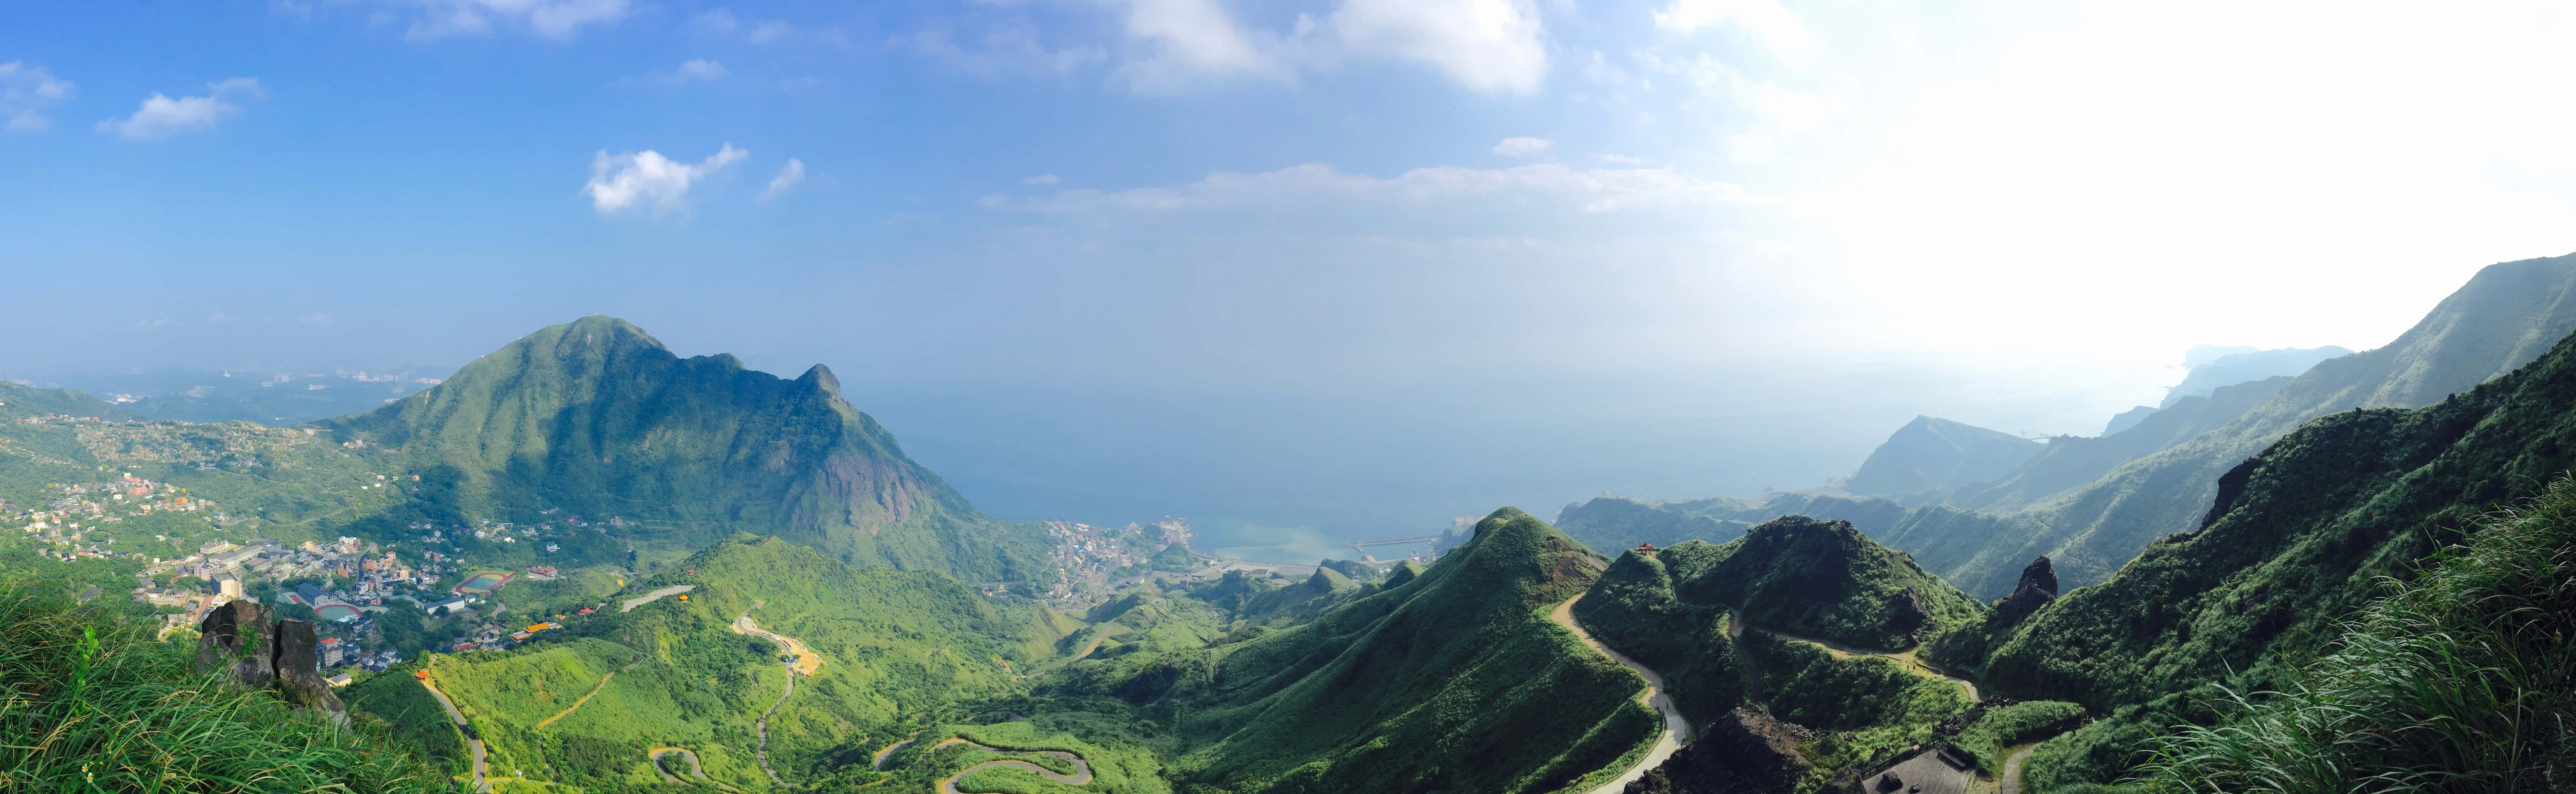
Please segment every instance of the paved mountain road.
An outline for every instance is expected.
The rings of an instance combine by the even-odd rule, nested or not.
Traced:
[[[1925,677],[1945,679],[1958,684],[1964,688],[1969,700],[1973,703],[1981,701],[1980,693],[1973,682],[1950,675],[1918,657],[1920,647],[1902,652],[1892,653],[1858,648],[1827,640],[1765,629],[1766,633],[1783,638],[1817,645],[1844,656],[1876,656],[1894,661],[1910,671]],[[1742,619],[1737,611],[1729,609],[1730,631],[1740,638]]]
[[[640,597],[626,600],[622,602],[620,612],[628,612],[636,608],[667,596],[689,592],[695,589],[695,584],[686,584],[669,586],[650,591]]]
[[[1579,595],[1560,604],[1551,611],[1550,619],[1574,633],[1582,643],[1642,677],[1648,685],[1639,702],[1654,709],[1662,715],[1666,728],[1647,755],[1617,778],[1592,789],[1588,794],[1620,794],[1629,783],[1642,778],[1648,771],[1661,764],[1691,740],[1691,726],[1674,705],[1660,674],[1609,648],[1589,634],[1572,616],[1571,609],[1583,596]]]
[[[961,744],[988,752],[1001,753],[1018,752],[1053,756],[1067,760],[1074,765],[1077,774],[1065,775],[1029,762],[1008,759],[984,762],[969,767],[942,780],[938,787],[939,794],[968,794],[956,788],[956,783],[965,776],[990,768],[1003,767],[1017,768],[1032,771],[1053,782],[1075,786],[1088,785],[1095,777],[1090,766],[1080,757],[1068,752],[1048,750],[1025,751],[1001,749],[982,745],[960,738],[949,738],[931,747],[933,752],[946,745]]]
[[[472,729],[466,718],[447,696],[426,676],[418,679],[441,705],[466,737],[471,757],[471,776],[469,781],[473,791],[484,792],[489,790],[489,783],[486,777],[486,750],[483,742]]]

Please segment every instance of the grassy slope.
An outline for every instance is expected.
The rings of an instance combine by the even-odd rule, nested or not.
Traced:
[[[1336,609],[1313,623],[1246,642],[1217,661],[1208,685],[1216,692],[1197,724],[1232,727],[1222,740],[1185,758],[1179,771],[1184,778],[1239,791],[1554,791],[1606,768],[1653,736],[1657,719],[1632,701],[1641,683],[1546,619],[1548,608],[1586,588],[1595,579],[1587,551],[1531,516],[1506,508],[1482,521],[1474,538],[1408,585]]]
[[[816,677],[798,679],[795,694],[770,719],[771,763],[792,780],[813,780],[907,733],[972,715],[967,704],[1009,691],[1012,672],[1038,662],[1027,649],[1042,629],[1039,615],[995,606],[944,575],[879,568],[853,569],[807,547],[740,534],[681,563],[692,573],[631,582],[626,595],[684,581],[698,585],[687,602],[667,597],[629,613],[609,613],[573,623],[566,639],[509,652],[438,656],[428,666],[506,761],[540,775],[599,790],[651,782],[641,748],[682,745],[698,753],[710,776],[744,789],[763,790],[771,784],[755,766],[752,722],[784,692],[784,674],[768,642],[728,631],[730,622],[747,611],[763,629],[804,641],[827,660]],[[403,700],[361,690],[352,699],[360,711],[416,709]],[[541,730],[535,724],[565,709],[614,670],[623,670],[578,710]],[[434,730],[409,735],[424,746],[435,744]]]
[[[2350,411],[2320,418],[2251,459],[2229,477],[2243,482],[2207,529],[2157,542],[2108,582],[2071,592],[2033,615],[1988,659],[1987,682],[2009,694],[2070,700],[2120,713],[2047,748],[2031,769],[2045,780],[2099,780],[2119,775],[2154,727],[2214,717],[2185,693],[2227,679],[2241,687],[2270,688],[2334,634],[2333,623],[2379,592],[2380,582],[2431,552],[2439,538],[2471,527],[2471,519],[2495,506],[2531,496],[2576,458],[2576,341],[2564,341],[2524,369],[2423,409]]]
[[[2153,787],[2180,790],[2272,788],[2279,791],[2342,792],[2361,779],[2384,791],[2561,791],[2576,785],[2576,735],[2568,732],[2567,715],[2576,711],[2576,481],[2561,478],[2533,502],[2488,518],[2466,543],[2445,550],[2420,577],[2360,610],[2326,655],[2296,672],[2282,692],[2249,699],[2228,698],[2222,724],[2185,731],[2159,750],[2147,769]]]
[[[189,673],[193,644],[152,642],[149,625],[113,608],[77,607],[47,586],[21,582],[0,587],[0,686],[11,694],[8,708],[0,710],[0,726],[14,741],[0,743],[0,790],[27,791],[302,792],[327,788],[355,792],[443,791],[445,780],[362,719],[354,730],[339,729],[317,713],[290,709],[270,693],[227,686]]]
[[[476,516],[513,516],[556,507],[586,516],[635,518],[642,526],[630,534],[650,552],[677,556],[745,528],[775,533],[856,564],[943,571],[968,581],[1029,581],[1051,566],[1042,531],[985,517],[945,482],[904,455],[889,432],[840,397],[837,379],[819,365],[793,381],[746,369],[730,355],[680,359],[632,324],[596,316],[538,331],[465,366],[446,382],[375,411],[322,423],[337,437],[387,447],[424,481],[414,507],[428,519],[450,524]]]

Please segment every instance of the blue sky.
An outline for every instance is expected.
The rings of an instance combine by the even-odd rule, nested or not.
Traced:
[[[2565,14],[2554,9],[2013,3],[1475,0],[1150,0],[729,4],[603,0],[0,4],[0,335],[0,375],[164,366],[453,366],[537,327],[597,312],[634,319],[686,355],[729,351],[781,375],[824,361],[921,456],[998,513],[1114,520],[1195,511],[1244,525],[1353,531],[1613,490],[1667,498],[1745,492],[1840,473],[1915,412],[2028,432],[2085,432],[2181,376],[2170,365],[2192,344],[2377,347],[2483,264],[2574,250]]]

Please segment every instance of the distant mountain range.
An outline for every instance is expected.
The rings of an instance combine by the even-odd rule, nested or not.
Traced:
[[[2429,404],[2523,366],[2576,328],[2576,255],[2489,265],[2388,346],[2320,362],[2284,384],[2257,381],[2175,401],[2170,415],[2100,439],[2059,439],[1994,482],[1900,498],[1863,498],[1791,493],[1762,504],[1726,499],[1663,504],[1616,500],[1748,526],[1784,514],[1845,519],[1971,593],[1994,599],[2012,590],[2022,563],[2042,555],[2053,559],[2071,587],[2101,582],[2155,538],[2192,527],[2206,509],[2221,473],[2313,418],[2357,407],[2415,407]],[[1589,544],[1653,539],[1584,515],[1589,508],[1566,514],[1568,531]]]

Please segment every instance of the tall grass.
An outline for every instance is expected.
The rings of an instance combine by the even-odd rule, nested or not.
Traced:
[[[2528,504],[2488,516],[2464,545],[2450,547],[2428,559],[2417,581],[2391,584],[2391,593],[2358,611],[2326,655],[2303,668],[2284,692],[2226,693],[2225,721],[2210,726],[2185,726],[2167,738],[2142,771],[2141,782],[2158,791],[2257,791],[2305,794],[2570,790],[2576,787],[2576,647],[2576,482],[2561,478]]]
[[[190,674],[193,643],[153,641],[148,623],[120,621],[109,612],[80,606],[24,582],[0,583],[0,792],[389,792],[446,790],[449,782],[364,730],[339,727],[317,712],[294,710],[270,693],[221,684],[219,677]]]

